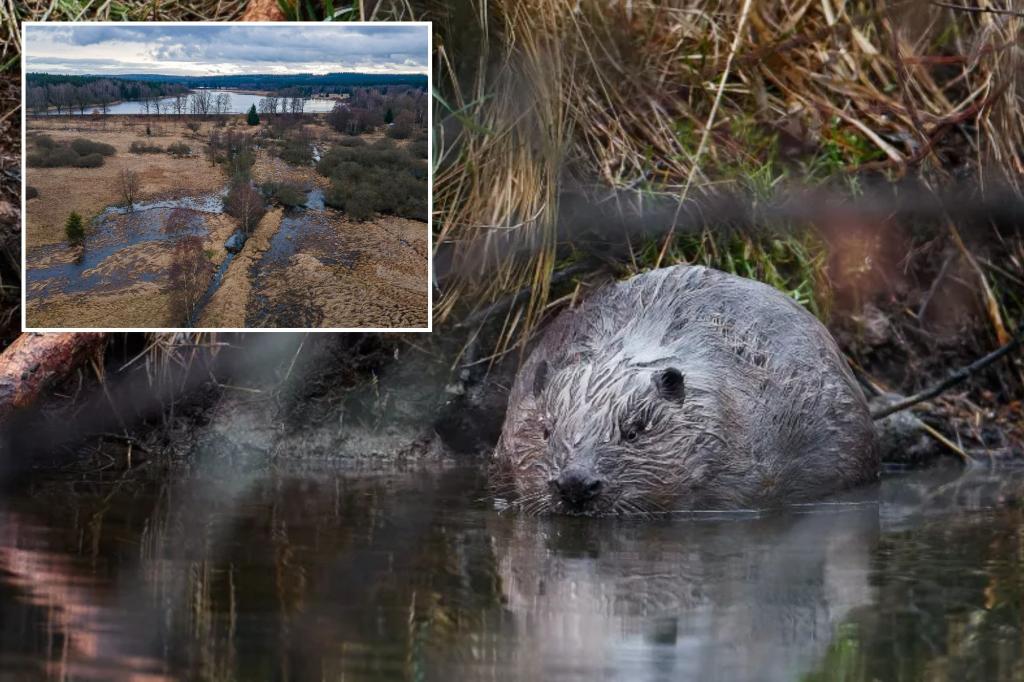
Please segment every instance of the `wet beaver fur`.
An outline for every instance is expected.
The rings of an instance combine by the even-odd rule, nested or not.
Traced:
[[[765,508],[812,499],[878,479],[879,461],[874,429],[865,398],[829,332],[807,311],[775,289],[760,283],[699,266],[676,266],[646,273],[601,289],[576,309],[563,312],[548,328],[517,374],[491,471],[497,494],[526,513],[641,514],[680,510]]]

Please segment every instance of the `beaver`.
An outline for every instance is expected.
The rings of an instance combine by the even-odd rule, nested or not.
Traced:
[[[491,470],[496,495],[524,512],[588,515],[635,514],[708,509],[760,509],[807,501],[878,479],[879,458],[874,429],[866,400],[830,333],[815,317],[787,296],[765,284],[704,267],[680,265],[656,270],[601,288],[576,308],[562,312],[549,326],[516,375]]]

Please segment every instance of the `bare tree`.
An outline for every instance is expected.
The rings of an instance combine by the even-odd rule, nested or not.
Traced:
[[[240,227],[245,234],[251,234],[266,211],[263,196],[256,190],[252,186],[248,180],[237,179],[232,185],[225,200],[225,209],[228,214],[236,218],[239,222]]]
[[[291,113],[294,115],[298,115],[303,113],[305,100],[301,97],[297,96],[296,97],[292,97],[290,107]]]
[[[327,117],[328,123],[337,131],[341,133],[349,133],[352,119],[352,114],[347,106],[339,103],[335,105]]]
[[[271,95],[262,98],[258,101],[257,106],[260,113],[267,114],[276,114],[278,107],[278,97]]]
[[[180,93],[175,95],[172,104],[175,113],[179,118],[186,112],[188,99],[187,93]]]
[[[226,93],[219,93],[216,98],[216,110],[219,115],[224,115],[229,112],[231,105],[231,95],[225,92]]]
[[[37,113],[45,112],[47,108],[46,88],[43,86],[29,86],[26,90],[26,104],[28,108]]]
[[[211,166],[215,166],[219,156],[219,149],[221,145],[221,139],[219,134],[215,129],[211,129],[206,149],[206,156],[209,161]]]
[[[139,176],[137,172],[125,168],[120,171],[117,179],[118,187],[124,203],[130,213],[134,210],[134,200],[139,191],[140,185]]]
[[[213,268],[203,249],[203,239],[194,235],[187,235],[178,238],[175,243],[169,273],[172,294],[171,303],[175,317],[180,323],[191,324],[210,280]]]
[[[197,90],[191,94],[191,105],[192,113],[196,115],[206,116],[210,113],[212,96],[208,91],[202,90]]]

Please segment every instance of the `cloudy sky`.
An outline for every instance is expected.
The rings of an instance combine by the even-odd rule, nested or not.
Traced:
[[[241,24],[192,26],[143,25],[27,24],[24,49],[27,71],[67,74],[108,74],[153,73],[188,75],[319,73],[354,71],[368,73],[426,73],[428,68],[428,27],[415,25],[367,26],[328,23],[300,25],[283,23],[276,25],[250,26]]]

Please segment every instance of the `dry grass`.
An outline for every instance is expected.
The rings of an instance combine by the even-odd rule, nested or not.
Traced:
[[[93,20],[98,21],[188,21],[195,20],[228,21],[238,19],[244,10],[248,0],[56,0],[24,0],[17,3],[18,16],[23,19],[59,21]]]
[[[754,4],[696,0],[673,3],[554,0],[503,0],[473,4],[474,11],[446,10],[432,16],[440,34],[436,64],[444,126],[437,134],[435,201],[438,241],[454,251],[454,273],[437,309],[441,321],[465,302],[484,303],[529,286],[533,293],[523,308],[510,312],[504,336],[529,330],[549,301],[548,283],[556,265],[556,231],[561,193],[579,186],[636,190],[639,196],[709,196],[735,189],[771,189],[784,178],[847,177],[871,170],[894,179],[911,172],[937,188],[950,177],[952,136],[983,185],[1006,180],[1019,190],[1024,163],[1024,110],[1016,77],[1022,67],[1022,18],[1014,15],[953,10],[925,2],[844,3],[791,0]],[[665,237],[640,269],[661,263],[678,244]],[[693,252],[677,253],[677,259],[692,260]]]
[[[206,194],[220,190],[228,181],[220,166],[211,166],[202,156],[202,148],[181,122],[159,123],[164,135],[151,138],[145,136],[145,123],[137,121],[125,121],[126,117],[119,117],[107,122],[52,120],[30,119],[27,133],[44,132],[59,142],[81,137],[113,145],[117,151],[115,155],[106,158],[104,165],[97,168],[27,168],[27,183],[39,189],[39,197],[26,205],[26,240],[29,247],[63,242],[65,238],[63,227],[69,213],[74,210],[87,217],[95,215],[108,206],[122,201],[117,178],[123,167],[139,172],[141,185],[138,201],[144,201],[169,193],[192,194]],[[151,142],[162,146],[181,141],[193,148],[193,157],[175,158],[165,154],[134,154],[128,151],[131,143],[137,141]]]

